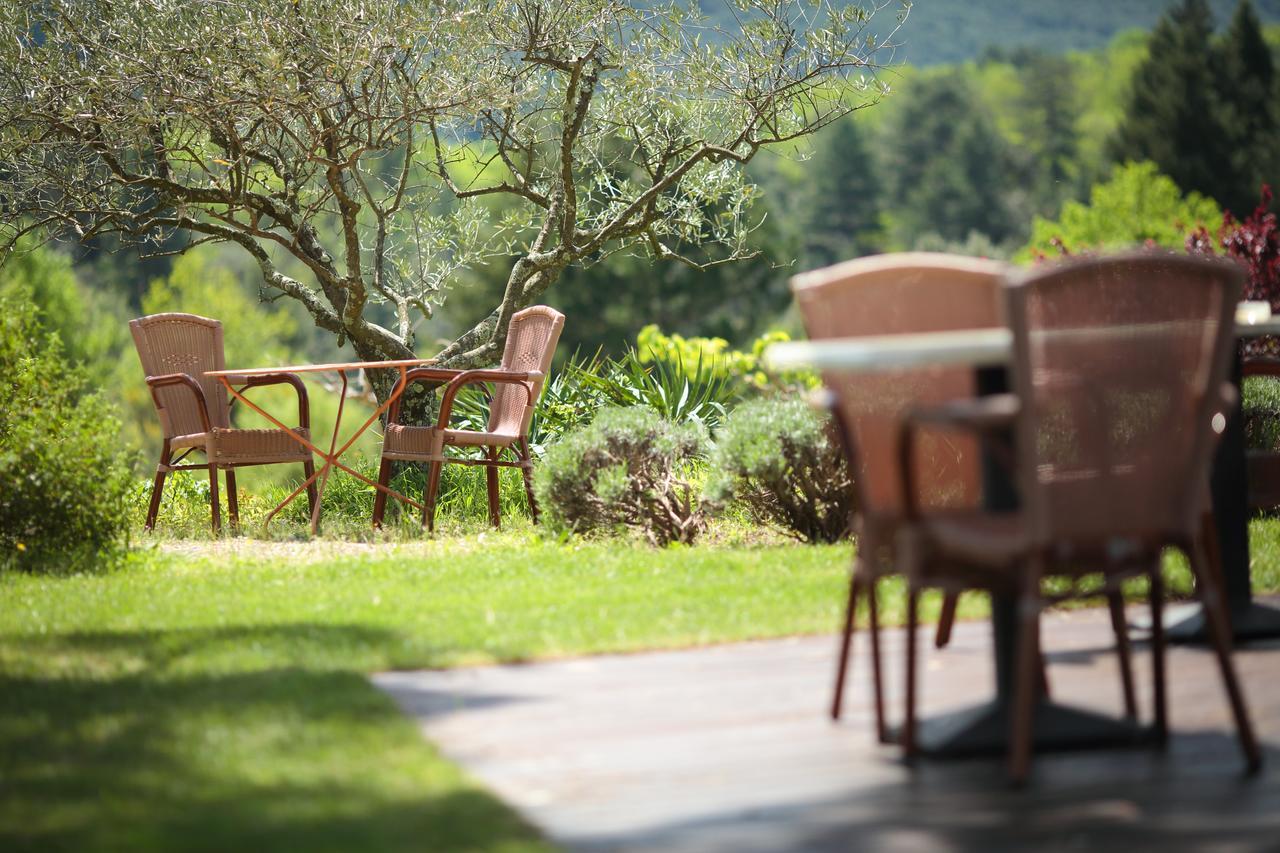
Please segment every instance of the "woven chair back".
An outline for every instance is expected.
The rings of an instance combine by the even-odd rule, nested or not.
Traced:
[[[1234,311],[1243,283],[1243,273],[1231,262],[1146,253],[1063,264],[1035,271],[1007,289],[1009,318],[1014,334],[1014,385],[1023,404],[1017,432],[1020,491],[1034,538],[1043,545],[1117,548],[1127,538],[1165,539],[1194,531],[1204,504],[1207,472],[1215,445],[1213,417],[1223,408],[1219,389],[1227,377],[1234,337]]]
[[[219,321],[191,314],[163,313],[132,320],[129,325],[146,377],[181,373],[189,375],[200,384],[206,399],[211,425],[216,428],[229,428],[229,407],[226,391],[218,380],[205,377],[204,371],[225,369],[222,326]],[[154,397],[165,438],[204,432],[196,400],[187,386],[174,385],[157,389]]]
[[[511,319],[501,365],[501,369],[519,372],[539,371],[544,378],[528,383],[529,395],[517,385],[505,384],[496,385],[490,411],[489,432],[500,435],[522,437],[527,435],[534,410],[528,400],[537,401],[550,368],[555,350],[564,324],[564,315],[548,306],[533,306],[515,313]]]
[[[810,339],[892,335],[998,327],[1002,325],[1001,285],[1006,268],[1000,263],[934,253],[905,253],[854,260],[794,277],[792,284]],[[826,371],[823,382],[835,394],[847,443],[854,455],[854,477],[861,513],[896,520],[904,510],[898,449],[900,420],[905,410],[974,395],[976,386],[973,368],[962,366],[872,372]],[[961,433],[920,430],[916,444],[915,481],[921,508],[975,508],[981,499],[981,465],[976,440]]]

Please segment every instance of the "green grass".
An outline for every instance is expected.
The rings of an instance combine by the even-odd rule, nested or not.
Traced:
[[[517,524],[512,532],[457,535],[430,541],[380,543],[273,542],[251,539],[175,542],[143,548],[125,568],[107,574],[60,577],[0,576],[0,850],[203,850],[260,849],[309,851],[534,850],[546,847],[534,831],[440,756],[364,675],[388,668],[439,667],[834,631],[845,584],[848,548],[794,546],[742,531],[721,532],[704,546],[655,550],[622,541],[558,543]],[[1280,590],[1280,524],[1265,521],[1254,527],[1257,588]],[[901,614],[901,588],[885,588],[889,623]],[[980,616],[984,602],[975,596],[961,614]],[[1185,571],[1171,565],[1176,584],[1185,586]]]

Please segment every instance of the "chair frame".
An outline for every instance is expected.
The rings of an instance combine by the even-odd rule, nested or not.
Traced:
[[[440,458],[428,460],[429,470],[428,482],[424,493],[423,524],[429,531],[433,531],[436,499],[443,465],[447,463],[485,467],[490,521],[494,528],[500,527],[498,468],[517,468],[521,470],[533,521],[538,522],[538,510],[532,484],[532,459],[526,435],[522,434],[509,445],[471,445],[486,448],[486,458],[474,459],[445,456],[442,444]],[[537,405],[531,385],[545,377],[540,371],[521,372],[493,369],[479,369],[462,371],[426,367],[412,369],[406,374],[405,385],[417,382],[445,384],[435,428],[442,431],[447,430],[456,396],[465,386],[490,383],[519,385],[525,390],[529,407]],[[382,526],[387,496],[380,490],[375,499],[372,523],[375,528]],[[394,460],[383,457],[380,464],[378,483],[384,486],[389,486]],[[388,411],[387,425],[398,424],[400,415],[400,399]],[[500,460],[501,451],[509,447],[513,449],[517,457],[516,461]]]
[[[1231,638],[1225,606],[1215,576],[1203,513],[1193,492],[1188,498],[1180,529],[1137,531],[1142,546],[1134,561],[1105,565],[1103,572],[1109,591],[1128,577],[1144,575],[1149,579],[1152,629],[1154,724],[1159,744],[1167,740],[1167,697],[1160,552],[1163,546],[1177,547],[1187,555],[1203,605],[1213,645],[1249,774],[1261,766],[1261,756],[1230,655]],[[1041,580],[1055,573],[1077,578],[1086,572],[1056,556],[1040,486],[1032,463],[1035,437],[1033,418],[1019,407],[1007,422],[1013,426],[1018,448],[1017,484],[1024,504],[1019,512],[1030,536],[1016,564],[1020,569],[1007,575],[1019,602],[1019,626],[1008,774],[1016,784],[1025,780],[1029,771],[1039,643],[1039,614],[1047,603],[1075,596],[1070,592],[1052,598],[1043,593]],[[1158,260],[1190,270],[1211,268],[1225,279],[1218,320],[1219,336],[1209,369],[1209,393],[1199,401],[1194,459],[1203,460],[1206,472],[1217,440],[1207,427],[1214,415],[1230,411],[1235,401],[1235,390],[1227,381],[1235,306],[1244,276],[1235,267],[1201,259],[1169,255]],[[1014,337],[1014,385],[1018,400],[1033,399],[1030,372],[1018,366],[1031,364],[1025,305],[1031,291],[1041,282],[1050,282],[1065,268],[1072,273],[1127,262],[1152,261],[1150,253],[1089,260],[1024,275],[1005,290]],[[946,423],[968,429],[983,426],[942,406],[931,413],[921,412],[903,421],[901,447],[904,461],[910,459],[912,437],[920,423]],[[903,740],[909,751],[915,746],[915,644],[909,642],[907,668],[907,716]],[[909,609],[924,580],[918,565],[908,567]],[[1122,668],[1127,668],[1127,634],[1118,630]],[[904,494],[910,496],[911,465],[903,466]],[[1113,623],[1124,615],[1112,606]],[[1095,571],[1099,561],[1089,560],[1086,564]],[[1125,693],[1133,691],[1128,677]]]
[[[198,446],[182,448],[183,452],[174,460],[170,436],[165,436],[162,441],[144,527],[147,532],[153,530],[158,516],[164,485],[169,472],[203,469],[209,473],[211,524],[214,534],[222,530],[217,471],[224,470],[226,479],[228,516],[233,527],[239,526],[238,499],[234,469],[265,464],[286,464],[278,462],[221,462],[211,459],[204,464],[180,464],[193,450],[207,454],[207,449]],[[163,388],[182,387],[192,394],[203,431],[211,435],[215,428],[204,389],[192,375],[185,372],[146,376],[145,380],[158,413],[164,409],[159,393]],[[286,373],[265,373],[243,381],[243,389],[283,384],[291,385],[297,394],[299,429],[310,429],[309,399],[307,391],[299,377]],[[170,315],[214,328],[215,347],[222,348],[222,326],[219,321],[190,314]],[[152,315],[129,321],[136,342],[143,333],[148,321],[164,315]],[[307,489],[310,508],[314,510],[317,499],[316,487],[313,482]],[[302,463],[305,478],[310,479],[314,476],[314,462],[309,459]],[[235,400],[230,400],[227,407],[228,422]]]

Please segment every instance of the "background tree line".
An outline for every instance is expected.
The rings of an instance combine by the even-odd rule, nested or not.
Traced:
[[[900,67],[887,78],[894,91],[879,104],[801,141],[758,158],[748,167],[761,192],[749,225],[761,254],[750,260],[702,270],[621,254],[582,269],[570,268],[544,298],[570,316],[561,350],[620,352],[651,322],[669,332],[721,336],[739,344],[786,320],[787,276],[796,271],[871,252],[921,248],[1013,257],[1057,226],[1067,204],[1081,209],[1093,189],[1116,177],[1115,190],[1101,193],[1111,212],[1091,224],[1163,217],[1190,191],[1205,199],[1177,210],[1250,212],[1262,182],[1276,183],[1276,66],[1280,27],[1259,22],[1280,18],[1274,3],[1229,5],[1183,0],[1162,16],[1153,31],[1127,30],[1094,52],[1049,53],[1035,48],[989,48],[959,64]],[[96,366],[95,382],[119,388],[144,425],[150,421],[122,321],[147,311],[180,309],[224,315],[242,332],[245,352],[228,352],[232,361],[257,364],[265,358],[332,359],[335,345],[289,300],[257,304],[259,273],[251,260],[226,247],[202,246],[186,257],[141,259],[105,239],[76,251],[70,264],[50,258],[8,261],[0,271],[0,281],[35,280],[36,299],[47,301],[45,316],[67,318],[61,331],[72,355]],[[420,340],[447,341],[490,311],[510,275],[511,259],[501,257],[457,274],[464,279],[417,334]],[[903,38],[921,40],[921,22],[952,11],[918,8]],[[676,246],[698,261],[716,261],[723,249]],[[1118,209],[1150,188],[1160,203],[1150,208]],[[1154,162],[1151,171],[1114,172],[1129,160]],[[703,215],[712,222],[719,213],[712,202]],[[1154,183],[1158,173],[1173,179],[1170,187]],[[1033,11],[1023,8],[1018,21],[1033,20]],[[500,210],[503,198],[481,199]],[[272,355],[253,343],[271,341]]]

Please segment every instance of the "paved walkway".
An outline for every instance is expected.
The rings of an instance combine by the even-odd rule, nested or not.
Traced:
[[[835,726],[826,717],[835,640],[823,637],[501,667],[383,674],[375,677],[441,749],[558,842],[573,850],[666,851],[866,851],[1055,850],[1280,851],[1280,641],[1250,646],[1236,656],[1270,764],[1260,778],[1245,781],[1212,658],[1203,650],[1176,648],[1170,654],[1170,707],[1174,737],[1167,752],[1115,751],[1038,756],[1031,785],[1019,793],[1006,787],[1001,761],[928,762],[912,771],[872,738],[866,658],[858,654],[846,720]],[[1050,615],[1044,624],[1053,694],[1072,703],[1118,714],[1121,702],[1108,622],[1100,611]],[[992,691],[988,626],[978,623],[959,625],[951,648],[928,652],[920,675],[926,714],[984,699]],[[1150,711],[1148,657],[1140,645],[1136,663],[1142,712]],[[886,660],[900,661],[903,633],[886,632]],[[901,707],[895,679],[889,707]]]

